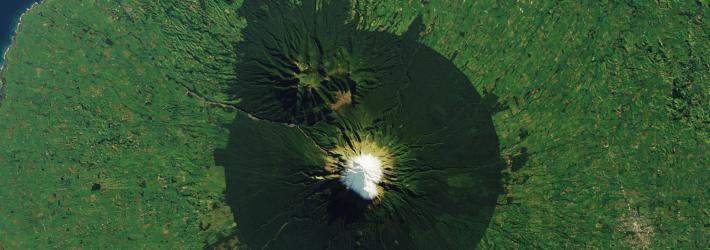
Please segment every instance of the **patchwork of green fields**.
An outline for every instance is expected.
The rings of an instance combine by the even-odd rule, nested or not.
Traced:
[[[708,248],[710,242],[710,104],[710,5],[707,1],[600,1],[592,3],[539,1],[394,1],[359,0],[352,3],[352,11],[363,16],[359,29],[402,34],[418,15],[424,19],[420,42],[449,58],[469,79],[492,114],[505,167],[502,192],[479,248]],[[229,126],[238,114],[230,105],[229,83],[235,80],[236,45],[247,22],[236,13],[243,2],[222,0],[154,1],[144,0],[46,0],[26,14],[2,73],[7,94],[0,104],[0,249],[66,248],[195,248],[236,245],[234,217],[225,200],[225,170],[215,162],[214,152],[227,146]]]

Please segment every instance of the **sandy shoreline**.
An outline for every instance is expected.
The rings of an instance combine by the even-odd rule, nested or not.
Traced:
[[[5,97],[5,88],[6,86],[4,77],[4,73],[6,61],[6,57],[10,49],[15,45],[16,41],[15,37],[20,29],[22,22],[22,20],[26,14],[30,12],[33,8],[42,3],[42,1],[38,2],[35,2],[20,15],[19,19],[12,36],[10,45],[4,51],[2,56],[3,62],[0,66],[0,103]]]

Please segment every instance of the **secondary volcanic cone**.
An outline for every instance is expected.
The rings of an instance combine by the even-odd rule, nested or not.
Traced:
[[[233,94],[243,100],[239,108],[261,120],[239,114],[232,125],[229,144],[215,156],[225,168],[228,202],[234,211],[239,241],[253,248],[295,249],[350,248],[465,249],[476,245],[488,224],[500,187],[500,160],[497,137],[489,113],[481,104],[481,98],[466,77],[444,57],[407,36],[356,30],[357,16],[347,20],[339,17],[349,15],[350,2],[305,0],[296,5],[288,1],[273,2],[249,1],[244,3],[248,24],[241,57]],[[288,75],[303,68],[286,66],[293,58],[318,63],[316,76],[303,77]],[[336,77],[330,73],[331,63],[347,65]],[[305,92],[299,91],[299,85],[311,85],[321,89]],[[352,93],[350,101],[338,101],[347,92]],[[307,43],[294,42],[301,36]],[[292,27],[287,32],[279,27]]]
[[[391,41],[378,43],[378,47],[371,47],[372,43],[360,42],[382,39],[383,33],[355,32],[356,22],[347,20],[344,6],[327,4],[311,0],[303,2],[297,7],[290,1],[256,1],[243,3],[241,14],[249,20],[248,26],[243,32],[245,40],[237,45],[239,61],[237,67],[237,83],[232,86],[233,99],[240,98],[239,108],[257,117],[268,120],[296,124],[310,124],[327,119],[331,113],[351,104],[357,103],[366,92],[381,85],[388,76],[388,69],[394,67],[397,51]]]

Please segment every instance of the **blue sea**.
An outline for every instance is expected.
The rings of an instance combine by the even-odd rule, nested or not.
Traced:
[[[0,54],[4,53],[7,48],[11,43],[11,39],[15,29],[20,16],[28,8],[35,2],[39,2],[36,0],[0,0]],[[0,65],[3,63],[3,58],[0,56]]]

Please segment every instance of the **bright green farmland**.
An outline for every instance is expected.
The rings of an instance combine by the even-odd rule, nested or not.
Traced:
[[[492,113],[505,166],[504,185],[495,212],[478,247],[487,249],[568,248],[648,248],[707,249],[710,245],[710,46],[710,3],[706,1],[508,1],[442,0],[400,1],[360,0],[353,3],[353,11],[363,16],[360,29],[402,34],[416,17],[422,15],[425,27],[420,41],[448,58],[467,75]],[[0,249],[95,248],[132,249],[227,247],[236,245],[234,216],[225,201],[224,169],[215,163],[214,151],[226,147],[229,136],[228,126],[239,113],[230,107],[226,90],[235,78],[234,66],[238,60],[234,45],[241,40],[240,30],[249,24],[237,14],[242,0],[46,0],[26,14],[2,73],[6,95],[0,104]]]

